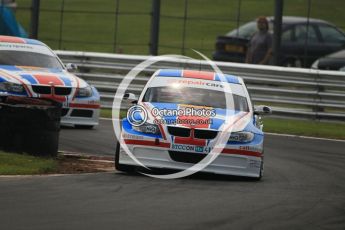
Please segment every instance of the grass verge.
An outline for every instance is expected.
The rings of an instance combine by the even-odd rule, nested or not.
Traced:
[[[267,117],[263,119],[264,123],[264,131],[267,132],[286,134],[291,134],[296,135],[318,137],[336,139],[345,139],[345,123],[333,123],[316,121],[300,120],[295,120],[276,118],[271,118]]]
[[[0,175],[19,175],[44,174],[53,172],[57,170],[58,164],[56,160],[51,158],[44,158],[31,156],[23,154],[9,153],[4,152],[0,151]]]
[[[298,135],[305,136],[318,137],[336,139],[345,139],[345,123],[334,123],[317,121],[301,120],[285,119],[279,118],[265,117],[263,118],[264,124],[264,131],[267,132],[286,134]],[[111,118],[111,109],[102,109],[101,116],[105,118]],[[126,117],[126,111],[121,111],[120,113],[121,117]]]

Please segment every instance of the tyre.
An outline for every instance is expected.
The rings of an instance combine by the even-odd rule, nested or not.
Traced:
[[[130,173],[134,173],[135,171],[135,166],[129,165],[120,164],[119,160],[120,154],[120,144],[121,143],[117,142],[115,153],[115,169],[119,171]]]
[[[262,179],[264,171],[264,163],[262,160],[260,170],[259,177],[258,177],[253,180],[257,181],[260,181]]]

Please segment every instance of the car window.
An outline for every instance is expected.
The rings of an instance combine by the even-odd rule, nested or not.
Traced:
[[[203,106],[208,107],[225,109],[226,107],[225,93],[223,91],[219,91],[206,89],[186,87],[182,87],[177,89],[172,87],[152,87],[147,89],[142,102],[161,103],[165,103],[186,104],[198,106]],[[249,109],[246,97],[240,96],[232,93],[235,106],[235,110],[240,111],[244,111],[248,112]]]
[[[293,35],[293,28],[289,28],[291,29],[288,29],[282,33],[282,35],[281,40],[284,41],[292,41]]]
[[[255,21],[254,21],[247,23],[239,27],[239,31],[237,35],[237,29],[233,30],[226,34],[226,36],[238,37],[245,38],[249,39],[256,31],[257,30],[257,26]]]
[[[298,25],[296,26],[295,27],[295,42],[300,43],[305,43],[307,38],[307,30],[308,32],[308,43],[315,43],[319,42],[316,31],[315,30],[314,26],[310,25],[309,24],[309,28],[307,28],[307,25]]]
[[[39,67],[48,68],[56,68],[60,69],[64,68],[62,66],[56,57],[39,53],[29,52],[20,51],[8,50],[0,50],[0,65],[6,65],[27,66]]]
[[[319,28],[322,38],[325,43],[335,43],[344,44],[345,42],[345,38],[343,34],[335,28],[330,26],[322,25],[320,25]]]

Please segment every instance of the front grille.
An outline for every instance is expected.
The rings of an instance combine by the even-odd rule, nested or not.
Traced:
[[[44,86],[34,85],[36,86],[32,86],[33,91],[38,94],[51,94],[51,87],[49,86]]]
[[[93,111],[91,110],[87,110],[75,109],[71,112],[71,116],[74,117],[92,117],[93,115]]]
[[[184,128],[180,127],[168,126],[168,131],[170,135],[184,137],[188,137],[190,136],[190,132],[191,132],[190,128]]]
[[[217,136],[218,132],[219,131],[209,130],[195,129],[194,132],[194,137],[200,139],[213,139]]]
[[[35,93],[40,94],[46,94],[51,95],[52,93],[52,88],[51,86],[47,86],[33,85],[32,88]],[[71,94],[72,88],[70,87],[54,87],[54,93],[55,95],[66,96]]]
[[[173,151],[169,151],[169,155],[171,159],[177,162],[190,163],[196,164],[197,163],[201,161],[201,160],[207,156],[207,154],[203,153],[184,152]]]
[[[65,95],[65,96],[70,94],[72,89],[69,87],[55,87],[54,89],[55,95]]]

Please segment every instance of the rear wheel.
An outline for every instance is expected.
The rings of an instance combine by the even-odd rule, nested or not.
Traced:
[[[119,171],[130,173],[136,172],[135,171],[135,167],[130,165],[120,164],[119,160],[120,154],[120,144],[121,143],[117,142],[115,153],[115,169]]]

